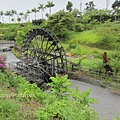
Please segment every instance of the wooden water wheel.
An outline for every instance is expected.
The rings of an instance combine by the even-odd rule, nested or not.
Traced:
[[[67,62],[65,52],[58,38],[53,34],[51,32],[44,29],[40,29],[36,28],[38,29],[33,29],[31,30],[27,33],[23,42],[22,51],[22,64],[24,71],[22,74],[30,81],[35,82],[40,82],[38,83],[45,82],[50,82],[50,76],[55,76],[55,73],[62,74],[66,74],[67,70]]]

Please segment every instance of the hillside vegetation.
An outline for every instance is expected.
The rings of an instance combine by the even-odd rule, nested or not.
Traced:
[[[102,56],[105,51],[108,53],[108,57],[111,59],[110,62],[111,65],[114,70],[118,74],[119,74],[120,68],[119,60],[120,58],[120,53],[119,55],[120,47],[120,34],[119,36],[120,30],[120,26],[119,22],[106,22],[103,24],[98,24],[91,27],[93,28],[79,32],[75,32],[74,30],[71,30],[64,32],[64,35],[61,39],[60,37],[63,46],[67,55],[70,56],[68,59],[76,63],[78,63],[85,67],[92,68],[101,69],[102,67]],[[24,37],[29,30],[35,28],[43,27],[43,25],[39,26],[35,26],[30,23],[23,23],[21,24],[15,23],[13,24],[1,24],[0,27],[0,38],[6,40],[14,40],[16,41],[18,46],[22,46],[22,42],[24,38]]]

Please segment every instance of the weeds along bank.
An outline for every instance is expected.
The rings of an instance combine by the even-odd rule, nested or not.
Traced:
[[[47,84],[52,87],[50,92],[45,92],[38,88],[36,84],[30,84],[30,83],[26,81],[20,76],[18,76],[13,73],[9,71],[5,71],[7,72],[0,72],[0,77],[1,75],[0,82],[0,91],[1,97],[0,101],[1,105],[0,110],[0,117],[1,119],[26,120],[26,119],[33,120],[33,119],[37,120],[41,119],[42,120],[51,119],[49,120],[55,119],[59,119],[74,120],[72,119],[79,120],[86,120],[84,119],[96,120],[98,119],[97,114],[93,109],[89,107],[89,105],[94,103],[97,101],[95,99],[91,98],[88,97],[90,93],[89,89],[82,93],[76,87],[76,90],[71,89],[70,86],[71,86],[70,82],[67,77],[67,75],[60,78],[57,74],[56,77],[51,77],[52,81],[52,83]],[[73,98],[71,101],[71,97]]]
[[[0,72],[0,106],[1,104],[0,111],[0,119],[5,120],[3,119],[17,120],[27,120],[25,119],[34,120],[32,119],[39,120],[51,120],[55,119],[62,120],[60,119],[71,120],[88,120],[86,119],[93,120],[99,120],[98,113],[91,108],[90,105],[93,104],[97,104],[97,100],[94,99],[89,97],[90,93],[90,89],[85,90],[87,91],[81,92],[77,87],[73,90],[71,87],[71,84],[69,80],[67,75],[61,77],[56,74],[56,76],[55,77],[51,77],[52,82],[47,84],[52,88],[50,88],[51,92],[49,91],[43,91],[42,89],[38,88],[36,84],[31,84],[22,77],[15,74],[9,70],[4,69],[6,70]],[[116,114],[116,119],[120,120],[119,119],[119,118]]]

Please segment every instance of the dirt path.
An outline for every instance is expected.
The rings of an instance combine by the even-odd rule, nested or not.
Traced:
[[[80,91],[84,91],[88,88],[90,88],[91,91],[90,96],[90,97],[94,98],[98,100],[98,103],[97,104],[93,104],[91,107],[97,111],[98,111],[99,115],[103,118],[106,118],[106,120],[111,120],[113,119],[115,114],[119,115],[120,117],[120,95],[110,93],[110,90],[106,89],[107,88],[102,88],[98,86],[96,86],[86,83],[78,81],[72,80],[71,79],[72,87],[73,88],[75,88],[77,86],[79,87]]]

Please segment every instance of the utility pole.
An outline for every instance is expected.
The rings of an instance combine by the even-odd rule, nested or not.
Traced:
[[[107,11],[110,1],[110,0],[106,0],[106,9]]]
[[[82,12],[82,0],[80,2],[80,12]]]

